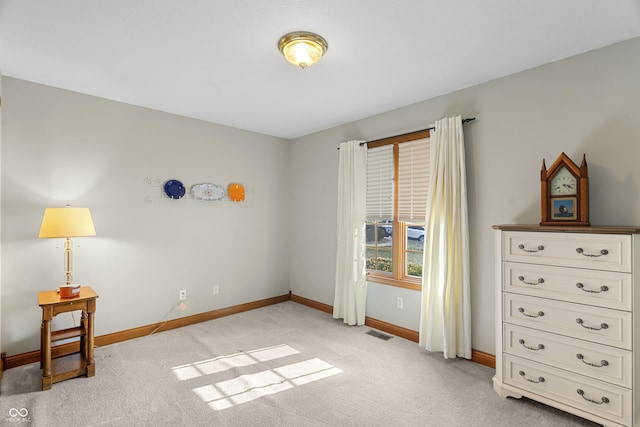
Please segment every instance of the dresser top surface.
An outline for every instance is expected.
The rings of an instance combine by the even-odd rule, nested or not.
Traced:
[[[493,225],[492,228],[497,230],[508,231],[548,232],[579,233],[608,234],[636,234],[640,233],[640,227],[636,226],[573,226],[569,225],[565,226],[543,226],[535,224],[504,224],[502,225]]]

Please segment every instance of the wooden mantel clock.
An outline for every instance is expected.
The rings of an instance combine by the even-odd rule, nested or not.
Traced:
[[[589,226],[589,202],[588,171],[585,154],[579,167],[563,152],[548,170],[543,159],[542,168],[540,173],[541,185],[541,225],[571,226]]]

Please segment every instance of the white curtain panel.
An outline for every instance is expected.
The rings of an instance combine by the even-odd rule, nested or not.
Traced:
[[[461,116],[438,120],[430,137],[431,173],[426,219],[422,295],[422,303],[419,344],[427,350],[437,352],[442,352],[445,358],[471,358],[471,344],[468,221],[464,144]]]
[[[365,231],[367,150],[366,145],[360,145],[360,141],[350,141],[340,144],[338,192],[336,272],[334,306],[333,317],[337,319],[344,319],[344,323],[351,325],[363,325],[365,321],[366,291]]]

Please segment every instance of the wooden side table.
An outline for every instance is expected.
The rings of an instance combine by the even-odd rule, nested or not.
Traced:
[[[40,357],[42,373],[42,390],[47,390],[51,388],[53,383],[84,375],[90,377],[95,375],[94,346],[94,316],[98,295],[90,286],[82,286],[78,297],[70,298],[61,298],[57,290],[38,292],[38,303],[42,310],[41,341]],[[73,311],[82,311],[80,326],[56,331],[51,331],[51,320],[58,314]],[[52,358],[52,342],[65,340],[79,337],[79,349],[75,344],[66,350],[57,351],[55,357]]]

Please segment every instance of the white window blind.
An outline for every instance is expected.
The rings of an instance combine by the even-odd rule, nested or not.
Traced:
[[[386,145],[384,146],[368,149],[367,154],[367,186],[366,209],[366,219],[371,221],[378,220],[393,220],[393,182],[394,174],[393,145]]]
[[[399,144],[398,174],[398,220],[404,222],[425,222],[426,214],[427,195],[429,186],[430,166],[430,151],[429,138],[425,138],[417,140],[410,141]]]

